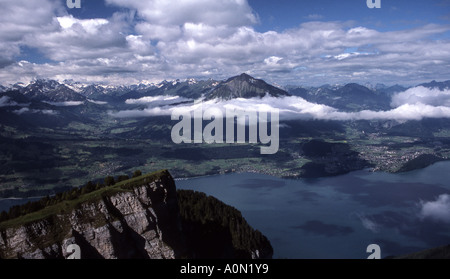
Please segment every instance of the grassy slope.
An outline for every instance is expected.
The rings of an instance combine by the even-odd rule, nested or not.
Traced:
[[[141,176],[117,183],[112,186],[102,188],[80,196],[76,199],[63,201],[57,204],[50,206],[38,211],[10,220],[0,223],[0,230],[3,230],[7,228],[16,227],[48,218],[55,215],[70,212],[82,203],[99,201],[106,196],[111,196],[117,193],[122,192],[129,191],[136,187],[155,181],[161,177],[170,174],[165,170],[160,171]]]

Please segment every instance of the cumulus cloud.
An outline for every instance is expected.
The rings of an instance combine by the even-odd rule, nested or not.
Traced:
[[[429,201],[427,202],[421,201],[420,206],[420,218],[425,219],[430,219],[441,222],[450,223],[450,195],[446,194],[442,194],[434,201]]]
[[[20,54],[20,47],[30,34],[31,35],[46,32],[50,32],[57,28],[57,24],[54,20],[55,15],[61,13],[61,5],[55,1],[47,0],[37,0],[33,1],[21,0],[2,0],[2,10],[0,18],[0,61],[4,61],[0,65],[0,67],[8,65],[7,61],[12,61],[14,57]]]
[[[450,89],[444,90],[440,90],[437,88],[430,89],[422,86],[418,86],[407,90],[403,92],[397,94],[392,97],[392,106],[396,107],[405,104],[415,105],[416,104],[423,104],[433,106],[443,106],[450,107]]]
[[[54,18],[59,25],[57,29],[52,32],[42,32],[28,36],[25,42],[27,45],[38,48],[49,58],[55,61],[68,61],[79,60],[78,63],[82,64],[81,59],[92,59],[92,62],[100,62],[108,60],[113,60],[116,55],[118,60],[131,51],[125,35],[120,35],[121,32],[125,32],[126,27],[126,22],[124,16],[117,15],[109,19],[96,18],[90,19],[77,19],[70,15],[59,17]],[[124,50],[125,54],[121,54]]]
[[[316,21],[306,22],[289,30],[258,32],[254,28],[259,21],[258,16],[246,0],[178,0],[174,1],[106,0],[107,4],[121,9],[108,18],[76,18],[68,14],[61,1],[43,0],[3,0],[0,21],[0,65],[4,69],[0,73],[1,82],[28,81],[36,77],[110,83],[137,83],[143,80],[156,81],[189,77],[222,79],[244,72],[281,84],[296,84],[319,85],[330,83],[352,82],[415,83],[447,78],[450,74],[450,39],[436,39],[450,30],[448,25],[426,24],[413,29],[393,31],[381,31],[349,22],[323,22],[320,15],[312,14],[307,18]],[[14,60],[20,55],[23,45],[35,49],[51,62],[42,64]]]
[[[150,22],[155,22],[161,25],[168,26],[182,25],[187,22],[198,23],[206,23],[210,25],[230,25],[239,26],[253,24],[258,22],[257,17],[253,12],[251,8],[245,0],[222,0],[218,1],[202,0],[176,0],[172,1],[156,0],[151,1],[131,0],[106,0],[107,3],[137,10],[138,14],[143,18]]]

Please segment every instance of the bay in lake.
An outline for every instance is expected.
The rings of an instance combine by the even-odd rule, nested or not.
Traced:
[[[378,244],[381,248],[381,257],[400,255],[434,247],[450,244],[450,162],[439,162],[427,168],[403,174],[375,173],[364,170],[335,177],[295,180],[278,178],[266,175],[249,173],[212,176],[176,181],[177,189],[191,189],[204,192],[240,210],[250,225],[259,230],[269,238],[274,249],[274,258],[292,258],[296,259],[309,258],[347,258],[364,259],[370,255],[365,251],[369,244]]]

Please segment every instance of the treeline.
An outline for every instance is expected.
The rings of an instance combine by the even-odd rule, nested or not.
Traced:
[[[178,190],[177,194],[180,213],[184,226],[184,230],[192,247],[196,252],[196,257],[215,258],[247,258],[251,257],[250,252],[258,250],[270,257],[272,256],[273,250],[267,238],[259,231],[252,228],[243,217],[240,211],[228,205],[213,197],[207,195],[203,193],[190,190]],[[227,242],[232,243],[233,254],[230,254],[230,248],[223,245]]]
[[[47,196],[37,201],[11,207],[8,212],[2,211],[0,214],[0,222],[6,221],[20,217],[30,213],[36,212],[50,206],[55,205],[61,202],[66,201],[74,200],[85,194],[107,187],[113,186],[117,183],[130,179],[129,175],[121,175],[116,178],[112,176],[108,176],[104,178],[103,183],[100,182],[94,183],[90,181],[85,185],[81,187],[73,188],[67,191],[61,192],[51,197]],[[141,170],[137,170],[133,173],[132,178],[138,177],[142,175]]]

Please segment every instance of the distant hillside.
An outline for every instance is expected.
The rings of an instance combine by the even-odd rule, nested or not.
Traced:
[[[290,94],[301,97],[310,102],[315,103],[322,104],[336,108],[343,111],[351,111],[349,112],[364,110],[389,110],[391,100],[390,95],[394,92],[399,92],[396,90],[401,90],[401,87],[386,88],[382,90],[376,91],[355,83],[351,83],[344,86],[330,87],[332,86],[324,86],[316,88],[291,87],[288,91]]]
[[[428,83],[424,83],[419,85],[419,86],[423,86],[429,88],[438,88],[439,90],[450,89],[450,80],[445,81],[441,82],[438,82],[434,80]]]

